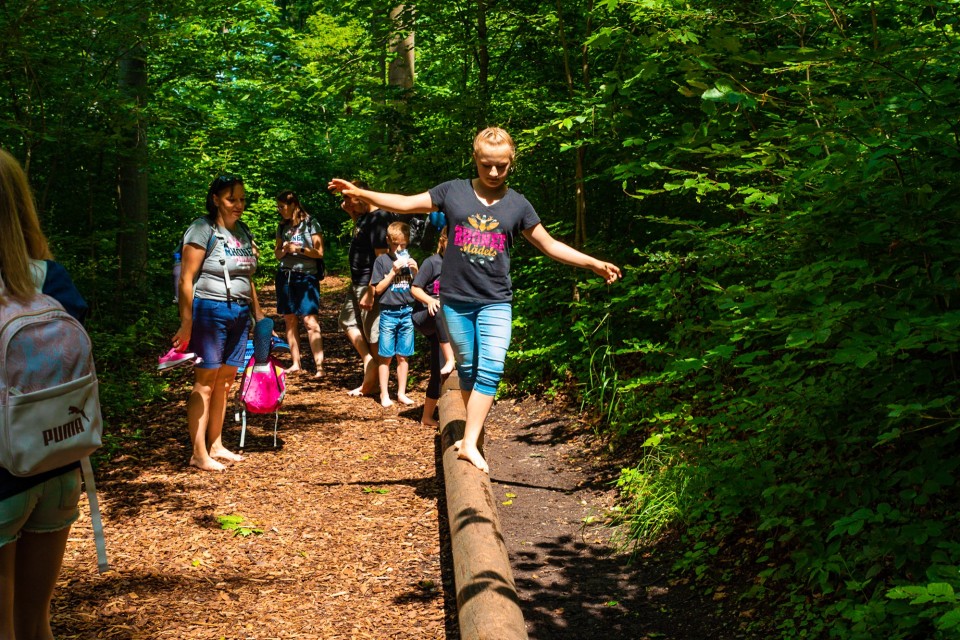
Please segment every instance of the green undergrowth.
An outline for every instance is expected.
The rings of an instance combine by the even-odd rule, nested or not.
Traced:
[[[960,527],[958,477],[960,461],[960,225],[957,217],[960,128],[954,118],[960,91],[952,79],[959,51],[954,28],[899,7],[885,7],[879,23],[867,4],[847,3],[848,22],[800,2],[807,25],[820,25],[816,48],[792,47],[790,29],[770,11],[764,33],[713,19],[712,9],[615,3],[632,19],[634,31],[609,31],[606,46],[644,44],[636,64],[658,64],[628,81],[608,77],[609,117],[644,111],[647,95],[671,80],[682,89],[672,112],[685,124],[653,134],[627,117],[617,123],[634,131],[613,172],[642,205],[631,223],[647,225],[649,243],[628,248],[624,281],[609,288],[584,275],[578,302],[572,302],[572,286],[547,286],[573,277],[536,257],[521,256],[514,347],[510,355],[512,381],[519,388],[550,389],[575,384],[584,409],[601,418],[597,431],[613,444],[643,451],[617,480],[623,505],[618,522],[625,546],[650,545],[667,531],[678,533],[683,553],[674,568],[708,592],[721,580],[737,582],[740,608],[769,614],[740,621],[743,632],[781,638],[942,639],[960,636]],[[788,72],[793,65],[818,72],[808,76]],[[929,49],[899,47],[908,41],[929,43]],[[610,246],[586,247],[610,255]]]

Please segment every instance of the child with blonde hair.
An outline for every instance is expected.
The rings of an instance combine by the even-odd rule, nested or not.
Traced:
[[[419,266],[409,255],[406,250],[409,240],[409,224],[401,222],[392,222],[387,229],[388,252],[377,257],[374,263],[370,284],[379,300],[380,309],[378,354],[380,359],[378,369],[381,403],[384,408],[393,404],[388,392],[389,368],[395,355],[397,360],[398,401],[406,405],[412,405],[413,401],[406,394],[406,389],[409,366],[408,358],[414,354],[413,298],[411,291],[411,284]]]

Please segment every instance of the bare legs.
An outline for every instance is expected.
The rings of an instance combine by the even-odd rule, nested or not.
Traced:
[[[299,334],[296,314],[284,314],[283,317],[285,330],[286,340],[290,348],[290,352],[292,361],[292,365],[286,369],[286,373],[295,373],[301,371],[301,366],[299,340]]]
[[[384,407],[391,407],[393,403],[389,396],[388,385],[390,364],[392,361],[392,357],[387,357],[379,356],[378,375],[379,380],[381,405]]]
[[[470,391],[461,390],[462,399],[466,408],[466,419],[463,439],[455,443],[454,447],[458,452],[458,458],[469,461],[485,473],[489,473],[489,468],[478,447],[479,438],[486,418],[494,402],[494,397]]]
[[[36,533],[24,531],[19,539],[0,548],[0,640],[53,640],[50,624],[50,602],[60,570],[70,528],[66,527],[58,531],[46,533]]]
[[[0,547],[0,640],[14,640],[14,595],[16,574],[15,570],[16,562],[16,549],[18,542],[15,541]]]
[[[393,357],[387,357],[379,356],[378,375],[380,388],[381,406],[388,407],[394,405],[389,396],[388,386],[390,365]],[[397,355],[398,400],[405,405],[411,405],[415,402],[406,395],[406,389],[409,367],[408,359],[404,356]]]
[[[406,394],[409,365],[408,357],[397,355],[398,400],[403,404],[409,406],[414,404],[413,400],[409,398]]]
[[[323,373],[323,362],[324,358],[322,333],[317,315],[306,315],[303,319],[307,332],[309,342],[316,366],[316,377],[321,377]],[[286,371],[291,374],[302,370],[301,364],[297,316],[293,314],[284,314],[285,334],[291,351],[292,365]]]
[[[421,420],[421,424],[425,426],[439,426],[439,422],[433,417],[439,400],[435,398],[426,397],[423,406],[423,412]]]
[[[368,395],[373,393],[377,389],[378,379],[378,366],[376,360],[372,354],[377,352],[377,343],[368,344],[362,332],[356,327],[349,327],[345,332],[348,339],[361,357],[364,371],[364,377],[362,385],[350,391],[348,395],[355,396]]]
[[[237,368],[230,366],[222,366],[216,369],[207,369],[195,368],[195,382],[187,407],[188,424],[192,446],[192,453],[189,464],[205,471],[223,471],[226,467],[215,458],[239,462],[243,457],[226,449],[222,443],[222,430],[230,388],[236,376]]]
[[[448,376],[455,369],[455,360],[453,348],[449,342],[440,342],[440,347],[444,362],[440,372],[443,377]]]
[[[314,358],[316,369],[316,377],[323,377],[323,365],[324,357],[322,333],[317,315],[309,315],[304,317],[304,324],[306,328],[309,342]]]

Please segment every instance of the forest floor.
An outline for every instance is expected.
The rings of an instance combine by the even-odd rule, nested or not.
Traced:
[[[325,341],[325,376],[318,379],[308,372],[288,377],[288,394],[280,415],[276,447],[272,415],[249,417],[244,460],[217,474],[190,468],[184,407],[191,383],[190,369],[169,370],[169,402],[146,406],[136,415],[113,417],[107,429],[123,434],[121,447],[97,473],[111,571],[98,575],[86,499],[81,500],[81,518],[73,528],[53,604],[54,633],[57,638],[324,639],[459,639],[438,437],[434,429],[420,425],[420,407],[383,409],[373,398],[348,398],[346,391],[359,384],[359,360],[335,324],[345,282],[330,276],[325,281],[321,322]],[[742,638],[740,613],[715,596],[701,595],[688,580],[673,577],[669,570],[677,552],[669,542],[631,558],[611,544],[611,530],[599,524],[614,505],[613,482],[620,467],[589,428],[564,406],[529,398],[497,402],[488,422],[486,450],[501,521],[530,638],[545,640]],[[223,442],[236,450],[240,432],[230,407]],[[426,375],[420,374],[411,386],[411,397],[422,403]],[[265,307],[272,312],[272,291],[261,292]]]

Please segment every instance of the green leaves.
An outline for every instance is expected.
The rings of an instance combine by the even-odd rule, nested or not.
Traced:
[[[260,535],[265,531],[257,525],[249,522],[243,515],[232,514],[231,515],[217,516],[217,519],[221,526],[222,530],[234,531],[234,536],[247,537],[253,534]]]

